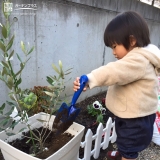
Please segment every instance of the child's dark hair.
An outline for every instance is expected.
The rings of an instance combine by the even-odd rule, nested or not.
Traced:
[[[147,46],[150,42],[149,31],[148,26],[144,19],[137,13],[132,11],[128,11],[117,15],[107,26],[104,35],[104,42],[106,46],[111,47],[112,47],[113,44],[121,44],[128,50],[130,46],[130,37],[133,36],[136,40],[136,47],[142,47]]]

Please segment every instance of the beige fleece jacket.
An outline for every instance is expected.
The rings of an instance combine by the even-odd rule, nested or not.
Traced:
[[[126,56],[121,59],[114,62],[111,62],[106,65],[94,70],[87,75],[89,80],[89,87],[92,88],[99,86],[109,86],[106,97],[106,105],[109,110],[115,115],[122,118],[133,118],[146,116],[154,113],[157,111],[158,101],[158,83],[157,74],[160,67],[160,50],[155,46],[150,43],[147,47],[143,48],[135,48],[129,52]]]

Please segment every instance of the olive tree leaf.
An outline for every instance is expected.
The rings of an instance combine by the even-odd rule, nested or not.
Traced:
[[[0,114],[3,114],[3,111],[5,107],[5,103],[4,102],[0,108]]]
[[[16,88],[19,84],[21,84],[22,80],[20,77],[15,83]],[[17,94],[19,93],[17,92],[16,92]],[[21,91],[21,90],[20,89],[20,91]]]
[[[3,66],[2,72],[2,76],[7,75],[8,75],[7,69],[4,67]]]
[[[7,76],[7,80],[5,82],[9,89],[12,90],[13,85],[13,81],[12,76],[11,78],[8,74]]]
[[[46,120],[39,119],[35,119],[38,121],[42,123],[47,122]]]
[[[7,38],[7,30],[5,26],[3,24],[2,27],[2,34],[5,39]]]
[[[28,144],[32,139],[31,137],[29,140],[24,143]]]
[[[62,71],[63,66],[61,60],[59,60],[59,66]]]
[[[14,106],[12,106],[10,110],[6,113],[5,114],[6,116],[10,116],[14,109]]]
[[[6,135],[10,136],[17,135],[15,133],[11,132],[6,132]]]
[[[46,78],[47,82],[51,85],[53,85],[53,81],[54,82],[52,78],[48,76]]]
[[[30,50],[27,55],[29,55],[32,51],[33,53],[34,47],[34,45]]]
[[[5,46],[0,40],[0,47],[3,52],[5,52],[6,47]]]
[[[16,105],[14,102],[6,101],[8,105],[13,106],[15,107]]]
[[[4,67],[9,68],[8,64],[6,62],[2,61],[1,63],[2,63]]]
[[[14,49],[9,56],[8,59],[9,60],[13,57],[14,53]]]
[[[26,54],[26,49],[25,45],[23,41],[21,41],[21,47],[22,51]]]
[[[12,131],[16,125],[21,121],[19,120],[20,121],[15,121],[15,119],[12,123],[12,125],[8,128],[12,128]]]
[[[10,99],[14,101],[16,101],[16,100],[13,95],[9,95]]]
[[[60,74],[60,72],[57,67],[53,64],[52,65],[53,69],[59,74]]]
[[[16,53],[17,57],[21,63],[23,63],[19,55],[17,54],[19,53]]]
[[[54,94],[50,92],[46,91],[44,91],[46,94],[52,97],[54,96]]]
[[[13,35],[8,44],[6,48],[6,51],[8,51],[11,47],[13,43],[14,37],[16,36]]]
[[[10,118],[11,117],[8,117],[4,119],[0,122],[0,125],[3,125],[4,126],[9,122]]]
[[[3,110],[5,107],[5,103],[3,103],[3,104],[0,108],[0,110]]]
[[[21,129],[17,132],[22,132],[27,128],[25,127]]]

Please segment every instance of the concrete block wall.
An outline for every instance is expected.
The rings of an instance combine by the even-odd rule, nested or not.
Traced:
[[[117,13],[129,10],[133,10],[139,12],[146,20],[149,26],[152,43],[160,47],[160,36],[159,32],[160,28],[160,9],[148,5],[135,0],[13,0],[13,10],[9,21],[18,20],[12,25],[12,30],[16,36],[13,47],[16,52],[23,56],[20,46],[20,41],[29,42],[31,46],[35,46],[35,50],[34,50],[22,76],[23,80],[22,84],[22,88],[33,88],[34,86],[45,85],[49,85],[46,81],[46,76],[56,74],[52,68],[52,63],[57,64],[60,59],[66,69],[73,68],[72,73],[67,77],[72,79],[66,83],[66,93],[70,101],[74,92],[72,89],[74,79],[78,76],[89,73],[92,70],[111,61],[115,61],[111,49],[105,47],[103,40],[104,29],[111,19],[115,17]],[[80,101],[90,96],[106,90],[108,87],[103,87],[99,88],[96,88],[90,91],[85,92],[80,96],[79,101]],[[0,95],[0,105],[7,99],[8,90],[2,81],[0,81],[0,86],[1,90]],[[34,10],[25,9],[17,10],[19,7],[23,8],[26,4],[34,5]],[[18,61],[15,56],[13,62],[15,69],[18,69],[19,65]],[[0,19],[3,21],[2,9],[0,12]]]

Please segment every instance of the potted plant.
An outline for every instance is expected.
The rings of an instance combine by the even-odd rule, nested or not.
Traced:
[[[65,72],[63,70],[62,63],[63,62],[59,61],[59,69],[53,63],[53,69],[57,72],[58,76],[48,76],[47,80],[50,85],[48,90],[43,92],[48,95],[47,102],[48,106],[42,105],[43,108],[48,110],[48,113],[41,112],[30,117],[28,117],[28,113],[31,113],[35,107],[37,103],[37,95],[30,91],[22,90],[20,86],[22,79],[21,75],[29,59],[27,57],[31,54],[34,49],[34,47],[27,49],[26,45],[21,41],[21,48],[26,58],[24,62],[17,53],[17,57],[20,63],[20,68],[18,71],[14,71],[14,68],[12,64],[12,60],[14,55],[14,50],[10,50],[14,41],[14,34],[10,39],[10,30],[11,26],[9,23],[9,18],[10,12],[4,12],[4,8],[3,10],[4,16],[7,24],[1,24],[2,30],[2,37],[0,41],[0,48],[2,51],[2,55],[4,58],[0,63],[2,69],[0,73],[0,78],[6,85],[10,91],[8,95],[9,95],[10,100],[0,106],[0,113],[4,118],[0,123],[0,127],[4,130],[0,134],[0,147],[3,154],[5,160],[37,160],[42,159],[38,157],[41,153],[45,154],[47,152],[51,150],[45,145],[48,137],[53,134],[52,130],[52,126],[55,116],[51,115],[58,109],[54,107],[56,107],[61,103],[60,94],[65,90],[64,81],[65,74],[69,74],[70,69]],[[48,160],[54,159],[59,160],[65,160],[67,159],[72,160],[76,160],[81,140],[84,131],[84,127],[76,123],[73,123],[66,132],[73,136],[70,141],[53,154],[48,157],[43,158],[43,159]],[[30,143],[33,147],[30,148],[29,154],[21,151],[17,149],[10,144],[18,139],[22,139],[27,138],[24,145],[25,146]],[[5,113],[6,103],[9,111]],[[2,2],[5,3],[11,3],[9,2]],[[57,135],[53,135],[58,137]]]

